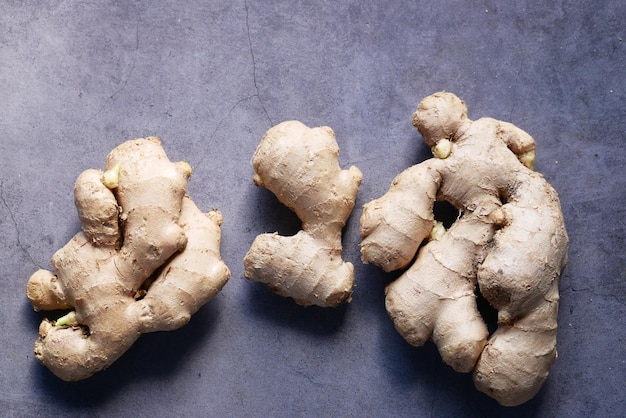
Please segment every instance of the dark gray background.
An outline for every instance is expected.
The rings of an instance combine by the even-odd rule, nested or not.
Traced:
[[[624,206],[626,114],[626,2],[579,0],[545,2],[443,1],[160,1],[2,1],[0,19],[0,270],[3,288],[0,294],[0,416],[153,416],[479,416],[507,414],[514,416],[620,416],[626,409]],[[538,149],[537,167],[559,192],[571,241],[568,266],[561,282],[559,358],[538,397],[520,407],[507,410],[474,389],[470,375],[457,374],[442,363],[432,343],[413,349],[397,335],[383,307],[383,287],[396,276],[360,263],[358,222],[363,204],[384,194],[396,173],[428,157],[428,150],[411,124],[411,113],[421,98],[438,90],[451,90],[467,102],[471,119],[488,116],[513,122],[535,137]],[[145,335],[115,365],[86,381],[70,384],[59,381],[34,359],[32,349],[41,315],[33,312],[24,295],[28,276],[40,267],[49,268],[49,258],[79,230],[71,193],[76,176],[87,167],[102,168],[105,155],[123,140],[158,135],[172,160],[185,159],[195,167],[188,191],[204,211],[217,206],[224,214],[222,256],[233,272],[231,282],[184,327],[176,332]],[[329,125],[336,131],[343,166],[356,165],[365,173],[356,208],[345,231],[345,258],[356,265],[356,287],[351,305],[336,309],[303,308],[243,279],[243,258],[256,234],[271,231],[294,233],[299,222],[268,191],[253,186],[250,159],[261,136],[273,124],[296,118],[311,126]]]

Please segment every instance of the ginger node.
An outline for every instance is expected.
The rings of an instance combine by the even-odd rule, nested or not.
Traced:
[[[119,177],[121,165],[120,163],[116,163],[114,167],[104,172],[102,177],[102,181],[105,186],[109,189],[114,189],[118,187],[119,183]]]

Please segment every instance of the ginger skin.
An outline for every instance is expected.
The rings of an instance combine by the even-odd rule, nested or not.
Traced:
[[[35,310],[72,309],[71,313],[56,321],[43,320],[39,329],[40,337],[35,344],[35,356],[62,380],[73,381],[84,379],[109,366],[127,350],[142,333],[176,329],[186,324],[194,313],[220,290],[231,276],[219,253],[221,215],[216,209],[204,215],[185,193],[191,168],[186,162],[173,163],[169,161],[157,137],[148,137],[125,142],[113,150],[106,159],[106,172],[90,169],[79,175],[75,187],[75,201],[83,229],[66,245],[55,253],[51,260],[55,273],[45,270],[36,271],[27,282],[27,295]],[[116,186],[113,191],[106,187],[104,181],[110,186]]]
[[[259,186],[263,186],[275,194],[280,202],[294,211],[302,222],[302,230],[293,236],[285,237],[275,233],[258,235],[244,259],[244,278],[263,283],[279,295],[293,298],[297,303],[304,306],[315,305],[323,307],[334,307],[350,300],[354,281],[353,265],[342,260],[342,230],[354,206],[356,195],[363,176],[356,166],[342,171],[338,162],[339,150],[333,130],[328,127],[309,128],[297,121],[286,121],[268,130],[261,141],[253,157],[252,164],[255,171],[254,181]]]
[[[409,168],[395,178],[390,189],[384,196],[365,205],[361,220],[361,249],[363,262],[375,264],[387,271],[405,268],[418,255],[413,265],[386,289],[386,308],[397,330],[410,343],[419,347],[431,337],[445,362],[461,373],[473,371],[475,386],[505,406],[518,405],[534,397],[547,377],[550,367],[557,358],[556,343],[558,301],[558,281],[567,261],[568,240],[557,194],[541,175],[533,171],[535,145],[532,137],[512,124],[488,118],[470,121],[464,102],[453,94],[440,92],[423,99],[413,117],[413,122],[436,157]],[[461,211],[462,215],[447,231],[420,248],[423,241],[429,237],[434,224],[433,205],[435,200],[446,200]],[[481,293],[498,312],[498,330],[490,337],[476,306],[475,293],[477,284]]]

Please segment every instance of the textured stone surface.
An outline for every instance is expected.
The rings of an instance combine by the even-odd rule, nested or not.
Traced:
[[[420,349],[410,347],[395,331],[383,307],[383,288],[394,276],[360,263],[358,225],[361,205],[385,192],[396,173],[428,156],[428,151],[411,124],[411,113],[421,98],[438,90],[453,91],[468,103],[471,118],[488,116],[513,122],[534,136],[538,144],[537,167],[559,192],[571,240],[569,263],[561,284],[559,358],[540,394],[526,405],[506,411],[514,416],[619,416],[626,408],[623,390],[626,384],[626,266],[624,257],[626,96],[626,3],[618,1],[517,2],[517,6],[491,1],[388,2],[336,1],[160,1],[40,2],[4,1],[0,18],[0,267],[2,274],[0,352],[0,415],[149,416],[166,415],[195,416],[481,416],[501,414],[506,410],[474,389],[470,376],[457,374],[443,364],[431,343]],[[224,214],[222,255],[234,274],[222,293],[178,332],[146,335],[110,369],[80,383],[68,384],[55,378],[33,358],[32,349],[41,315],[33,312],[24,295],[27,277],[39,267],[49,267],[49,257],[79,229],[71,193],[76,176],[85,168],[102,167],[105,154],[125,139],[159,135],[171,159],[185,159],[195,167],[189,190],[204,211],[217,206]],[[296,118],[311,126],[329,125],[336,131],[343,166],[356,165],[365,173],[356,208],[345,233],[345,259],[354,262],[357,286],[351,305],[334,310],[304,309],[243,279],[243,258],[255,236],[266,231],[295,232],[298,221],[265,190],[254,188],[249,161],[262,135],[273,124]]]

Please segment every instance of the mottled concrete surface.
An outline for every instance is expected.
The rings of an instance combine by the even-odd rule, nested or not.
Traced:
[[[491,0],[366,2],[360,1],[155,1],[3,1],[0,20],[0,270],[2,277],[0,332],[0,416],[366,416],[621,416],[626,409],[626,325],[626,269],[624,256],[626,97],[626,3],[619,1],[496,2]],[[411,125],[410,115],[421,97],[445,88],[466,100],[472,118],[487,116],[510,121],[532,134],[538,143],[537,168],[560,194],[571,241],[568,266],[561,283],[559,358],[538,397],[518,408],[505,409],[474,389],[471,376],[457,374],[442,363],[432,343],[413,349],[396,333],[383,307],[383,287],[396,276],[360,263],[358,224],[362,204],[385,193],[394,175],[429,156],[427,148]],[[42,315],[33,312],[25,297],[25,281],[39,267],[49,268],[49,257],[78,230],[72,195],[73,181],[84,168],[101,167],[106,153],[125,139],[159,135],[172,160],[187,159],[195,168],[189,192],[204,210],[217,206],[224,214],[223,257],[232,270],[232,281],[186,327],[175,332],[146,335],[111,368],[84,382],[69,384],[58,380],[35,360],[32,349]],[[256,234],[269,231],[293,232],[298,222],[269,192],[254,187],[249,161],[260,138],[269,127],[288,118],[335,128],[344,166],[356,165],[365,173],[356,208],[345,232],[345,258],[355,264],[357,285],[351,305],[333,310],[303,309],[243,279],[243,258]]]

